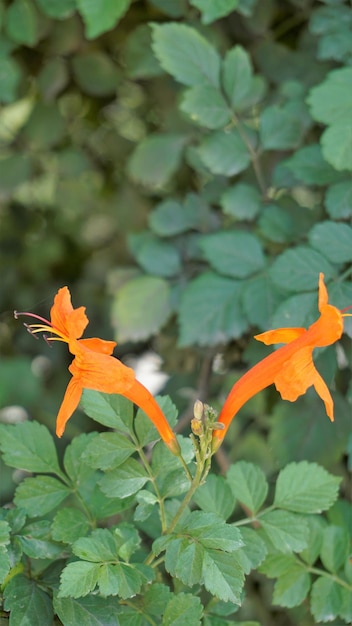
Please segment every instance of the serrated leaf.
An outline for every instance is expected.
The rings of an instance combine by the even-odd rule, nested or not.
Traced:
[[[5,602],[4,607],[5,611],[11,611],[11,621],[14,625],[27,624],[39,624],[42,626],[52,626],[53,616],[52,603],[49,597],[37,584],[34,580],[30,580],[22,574],[18,574],[12,578],[6,586],[4,593]]]
[[[90,523],[86,515],[78,509],[66,507],[58,511],[54,518],[51,529],[53,540],[66,543],[72,543],[80,537],[85,536],[90,528]]]
[[[310,515],[306,519],[308,525],[309,533],[309,537],[307,546],[300,554],[300,558],[309,565],[313,565],[316,561],[319,555],[321,549],[323,537],[323,531],[326,526],[326,521],[322,516],[316,515]]]
[[[121,562],[114,564],[105,563],[101,565],[98,577],[98,584],[100,592],[103,596],[118,595],[124,599],[132,597],[139,593],[143,584],[149,582],[153,577],[153,569],[143,564],[126,564]]]
[[[226,602],[230,601],[236,604],[241,604],[241,594],[244,582],[244,576],[243,571],[234,558],[235,555],[230,554],[216,550],[210,550],[205,552],[203,564],[203,579],[205,588],[213,595]]]
[[[231,116],[230,110],[220,91],[216,88],[210,85],[196,85],[191,88],[186,90],[181,101],[180,109],[189,116],[191,120],[204,127],[212,130],[222,128],[229,123]]]
[[[134,494],[141,489],[150,478],[146,472],[138,462],[134,459],[129,459],[122,464],[122,465],[108,473],[101,479],[100,484],[103,493],[112,498],[126,498],[129,496]]]
[[[98,579],[100,564],[83,561],[76,561],[68,564],[63,570],[60,577],[60,587],[58,595],[59,598],[69,597],[76,598],[88,595],[92,591],[95,589]]]
[[[114,428],[129,433],[133,422],[133,403],[120,395],[106,394],[92,390],[84,389],[81,401],[82,407],[87,415],[96,421],[110,428]]]
[[[251,528],[245,527],[241,527],[241,535],[245,545],[237,551],[236,556],[243,569],[245,574],[249,574],[252,569],[256,569],[266,557],[268,551],[265,543],[256,531]]]
[[[333,621],[339,614],[342,604],[342,587],[332,579],[327,577],[322,576],[315,581],[312,587],[310,607],[313,616],[317,622]]]
[[[199,225],[200,219],[199,211],[197,211],[195,206],[190,203],[187,205],[183,205],[174,200],[165,200],[156,206],[149,216],[149,224],[151,229],[158,235],[162,237],[170,237],[181,234]]]
[[[94,470],[89,466],[85,460],[84,455],[88,445],[97,435],[96,431],[88,434],[82,434],[74,438],[66,448],[63,461],[65,469],[72,482],[79,490],[87,479],[94,482]]]
[[[305,518],[294,513],[278,510],[267,512],[260,516],[260,523],[267,536],[276,549],[280,552],[286,553],[302,551],[307,545],[308,535],[308,527],[306,523]]]
[[[253,274],[264,267],[265,260],[261,245],[258,239],[253,235],[247,232],[229,231],[219,231],[221,232],[203,236],[199,241],[199,245],[205,257],[213,268],[222,274],[236,278],[244,278]]]
[[[273,603],[277,605],[290,608],[301,605],[307,597],[310,588],[311,582],[310,574],[306,572],[304,566],[297,562],[291,566],[289,570],[281,574],[275,584],[273,596]]]
[[[298,180],[309,185],[317,185],[321,186],[337,182],[341,179],[341,175],[325,160],[320,145],[309,145],[303,147],[296,151],[292,157],[283,163],[294,175]]]
[[[232,552],[236,551],[243,546],[242,538],[239,530],[235,527],[225,523],[219,516],[213,513],[206,513],[202,511],[193,511],[182,525],[182,530],[178,529],[178,533],[182,535],[182,531],[194,538],[207,549],[213,549],[222,550],[226,552]]]
[[[352,216],[352,182],[348,181],[344,181],[330,186],[327,190],[324,203],[329,216],[334,219],[344,219]]]
[[[55,446],[52,438],[47,428],[37,422],[24,421],[15,425],[8,425],[0,424],[0,448],[3,453],[3,459],[7,465],[31,472],[38,472],[60,474],[60,470]]]
[[[343,567],[349,554],[350,543],[347,529],[342,528],[338,526],[329,526],[324,529],[322,545],[320,553],[320,557],[323,564],[327,570],[333,573],[337,573],[339,569]]]
[[[200,508],[205,512],[215,513],[225,520],[233,513],[235,502],[231,489],[222,476],[209,474],[206,481],[196,492],[193,499]]]
[[[179,167],[187,138],[183,135],[163,133],[165,134],[154,134],[148,136],[140,142],[130,157],[127,166],[127,170],[130,177],[138,183],[154,191],[163,189]]]
[[[153,34],[153,50],[162,67],[176,79],[183,84],[190,86],[202,84],[209,84],[215,87],[219,87],[220,57],[216,51],[207,39],[206,39],[194,29],[184,24],[172,23],[160,25],[152,24]]]
[[[132,79],[145,79],[160,75],[164,72],[152,51],[152,36],[150,24],[141,24],[132,31],[127,38],[123,50],[123,59],[127,76]]]
[[[212,173],[227,176],[232,176],[241,172],[247,168],[251,160],[249,152],[236,128],[226,131],[215,131],[203,139],[198,148],[197,152],[203,162]]]
[[[268,485],[264,474],[260,468],[252,464],[245,461],[241,461],[230,467],[227,473],[227,481],[235,498],[249,509],[251,513],[255,514],[261,507],[265,500],[268,492]]]
[[[333,263],[343,263],[352,261],[352,228],[347,224],[330,221],[325,221],[316,224],[308,234],[308,238],[310,245],[323,254]]]
[[[316,293],[305,293],[303,294],[298,294],[284,300],[277,308],[272,318],[271,327],[275,328],[288,327],[308,327],[313,322],[317,315],[317,297]]]
[[[299,144],[302,134],[302,126],[299,118],[286,109],[275,105],[272,105],[263,110],[260,119],[260,136],[263,147],[267,150],[287,150],[295,148]]]
[[[9,543],[10,541],[10,526],[8,522],[4,520],[0,520],[0,545],[5,545]]]
[[[126,12],[130,5],[131,0],[101,0],[98,5],[90,0],[76,0],[78,9],[82,16],[85,26],[85,33],[88,39],[93,39],[105,32],[111,30]]]
[[[36,45],[40,33],[38,15],[31,1],[29,0],[14,0],[14,2],[7,8],[5,16],[5,28],[9,38],[17,43],[32,47]]]
[[[144,340],[157,333],[166,322],[171,314],[171,297],[170,286],[163,278],[152,276],[140,276],[124,284],[119,290],[113,304],[112,315],[113,323],[117,329],[116,333],[118,342],[122,343],[126,341],[137,341]]]
[[[101,433],[91,441],[91,442],[87,447],[84,456],[86,461],[91,467],[103,470],[110,470],[119,466],[135,452],[135,447],[129,439],[120,433]]]
[[[262,76],[253,76],[251,60],[247,51],[241,46],[236,46],[227,52],[223,64],[223,74],[222,79],[224,90],[231,104],[235,111],[242,111],[253,105],[263,97],[265,89],[265,82]]]
[[[201,20],[203,24],[209,24],[219,19],[228,15],[237,7],[241,0],[190,0],[190,4],[199,9],[201,16]]]
[[[196,344],[203,345],[214,345],[225,342],[231,338],[241,336],[248,326],[241,309],[240,298],[241,282],[223,277],[211,272],[206,272],[189,282],[182,295],[179,312],[180,328],[180,337],[179,342],[181,346]],[[203,311],[202,317],[195,316],[194,311]]]
[[[334,70],[328,74],[326,80],[322,83],[312,88],[307,99],[313,119],[326,124],[330,124],[348,122],[352,105],[351,87],[352,79],[352,69],[348,67],[340,69]]]
[[[261,198],[259,191],[254,186],[243,183],[239,183],[225,190],[221,197],[220,202],[221,205],[225,214],[229,215],[239,220],[253,220],[260,210]]]
[[[71,490],[66,486],[55,478],[48,476],[39,476],[32,478],[26,478],[17,488],[14,500],[17,506],[23,509],[30,517],[42,516],[55,508],[71,494]]]
[[[351,155],[352,149],[352,124],[345,121],[339,123],[335,123],[324,131],[321,139],[322,151],[324,157],[337,171],[352,170],[352,159]]]
[[[317,288],[318,277],[320,272],[324,272],[325,280],[328,281],[334,276],[335,271],[325,256],[313,249],[306,246],[298,246],[294,248],[288,249],[277,257],[269,271],[270,276],[275,284],[282,288],[298,292]]]
[[[184,626],[185,622],[189,626],[200,626],[203,608],[199,598],[193,594],[179,593],[170,599],[165,609],[162,622],[163,626]]]
[[[163,241],[148,231],[129,235],[128,240],[129,247],[136,260],[145,272],[157,276],[168,277],[172,277],[180,273],[181,269],[181,260],[180,253],[176,246],[169,242]]]
[[[120,626],[116,603],[116,599],[103,598],[96,595],[92,595],[78,599],[67,597],[58,597],[54,595],[54,610],[63,624],[84,624],[84,626]]]
[[[304,460],[299,463],[292,463],[280,471],[276,485],[274,504],[278,507],[298,513],[319,513],[331,507],[338,495],[338,490],[341,479],[328,473],[324,468],[314,463],[309,463]]]
[[[4,546],[0,546],[0,584],[2,585],[10,572],[11,566],[10,556],[6,547]]]
[[[105,561],[116,561],[118,554],[118,546],[112,533],[107,528],[99,528],[92,531],[92,533],[87,537],[81,537],[73,544],[72,549],[73,553],[81,559],[84,560],[97,563]]]

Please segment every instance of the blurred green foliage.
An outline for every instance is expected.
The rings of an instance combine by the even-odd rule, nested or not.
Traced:
[[[317,284],[319,271],[324,271],[331,303],[341,308],[352,304],[352,139],[351,112],[352,8],[345,0],[100,0],[0,0],[0,337],[1,347],[0,384],[1,420],[8,420],[8,405],[19,405],[52,430],[66,380],[66,351],[39,346],[12,318],[13,309],[34,311],[47,317],[56,289],[68,283],[76,306],[87,305],[91,334],[118,340],[118,357],[151,349],[162,356],[169,379],[166,389],[182,412],[181,424],[188,433],[192,402],[198,397],[219,408],[235,378],[267,352],[250,338],[257,332],[279,326],[306,326],[317,317]],[[258,461],[269,476],[290,461],[309,459],[345,476],[347,455],[351,466],[350,424],[352,395],[351,319],[346,318],[346,332],[338,346],[319,353],[317,364],[335,397],[336,421],[331,426],[319,401],[310,392],[295,405],[282,402],[271,388],[244,406],[225,440],[226,454],[218,457],[222,470],[229,459]],[[87,428],[83,415],[76,415],[68,429],[68,438]],[[10,475],[0,468],[5,478],[2,496],[6,502],[14,488]],[[341,488],[348,493],[348,479]]]

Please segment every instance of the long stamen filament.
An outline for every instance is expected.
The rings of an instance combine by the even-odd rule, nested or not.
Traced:
[[[51,326],[50,322],[46,319],[36,314],[28,312],[19,312],[16,310],[15,309],[14,314],[15,319],[18,319],[18,317],[23,316],[32,317],[37,319],[44,323],[45,325],[50,326]]]

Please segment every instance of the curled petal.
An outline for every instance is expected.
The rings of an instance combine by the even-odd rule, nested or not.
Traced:
[[[61,437],[65,429],[66,424],[78,406],[81,398],[83,389],[79,379],[75,378],[72,378],[69,383],[66,390],[65,395],[57,416],[56,425],[56,436]]]

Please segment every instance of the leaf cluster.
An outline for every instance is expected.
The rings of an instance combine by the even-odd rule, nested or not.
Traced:
[[[308,596],[312,615],[318,621],[339,617],[347,623],[351,620],[352,575],[349,558],[348,504],[336,503],[340,479],[316,464],[304,461],[287,465],[278,475],[273,496],[269,495],[269,483],[259,466],[243,461],[231,465],[225,477],[213,474],[200,484],[190,483],[179,460],[159,441],[147,454],[144,447],[157,439],[156,430],[140,411],[132,421],[131,408],[124,399],[91,391],[85,393],[84,403],[87,414],[113,429],[106,432],[78,436],[66,449],[61,468],[52,438],[45,426],[29,421],[13,425],[0,425],[2,454],[5,464],[30,473],[17,487],[12,509],[2,509],[0,522],[1,580],[5,612],[9,610],[13,624],[25,621],[43,626],[51,626],[55,615],[63,625],[78,625],[84,614],[89,623],[133,623],[142,626],[149,624],[179,624],[186,614],[189,625],[226,626],[240,610],[245,597],[245,580],[254,569],[276,580],[272,599],[277,606],[293,608],[300,605]],[[179,437],[183,457],[194,477],[197,473],[190,440]],[[159,400],[172,423],[175,418],[175,409],[168,397]],[[318,515],[329,510],[327,519]]]

